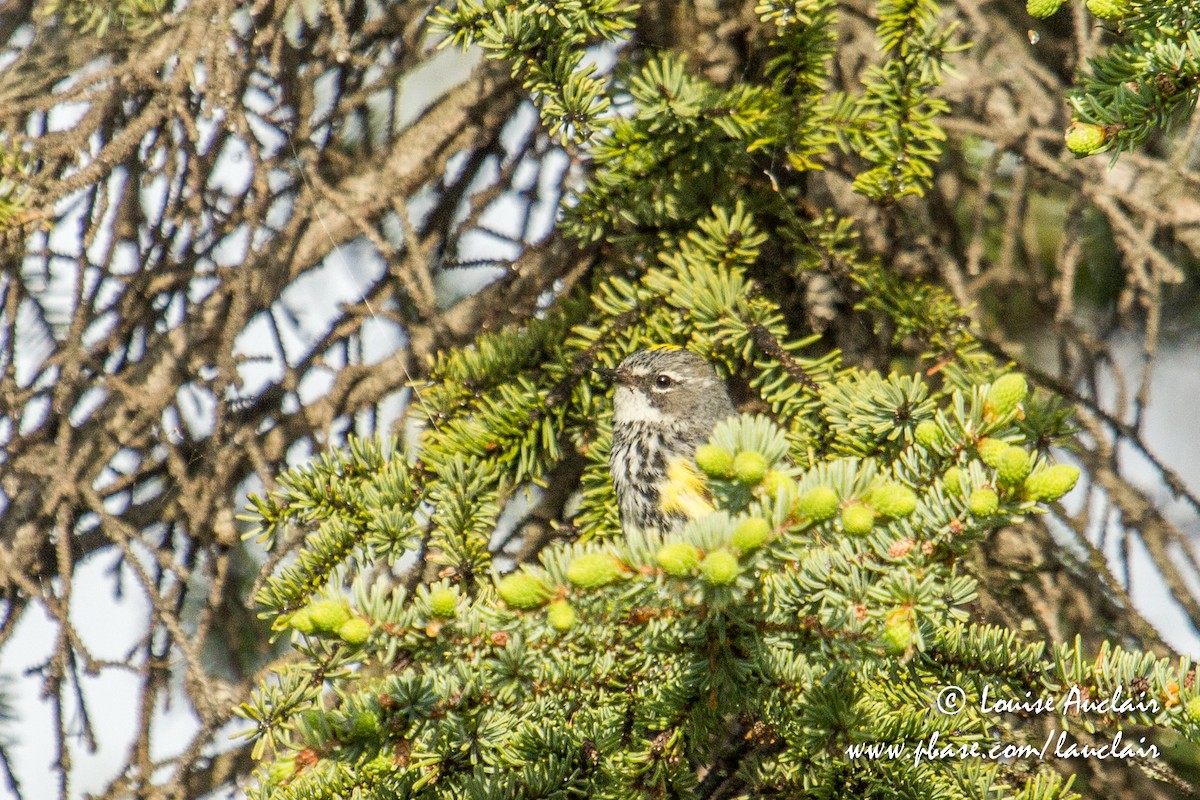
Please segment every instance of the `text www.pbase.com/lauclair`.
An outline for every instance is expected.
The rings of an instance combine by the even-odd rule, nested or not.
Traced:
[[[916,766],[923,762],[971,758],[1001,761],[1027,759],[1064,758],[1068,759],[1093,758],[1101,760],[1137,758],[1158,758],[1159,750],[1153,743],[1147,744],[1143,735],[1136,744],[1125,742],[1122,732],[1118,731],[1109,742],[1099,745],[1090,745],[1077,742],[1064,730],[1051,729],[1042,745],[978,741],[950,743],[941,741],[939,733],[935,731],[926,739],[913,744],[906,742],[870,742],[851,745],[845,748],[845,756],[852,760],[890,760],[911,759]]]
[[[974,758],[1006,762],[1023,759],[1099,759],[1158,758],[1160,749],[1143,736],[1134,743],[1125,741],[1123,731],[1117,731],[1110,740],[1098,745],[1078,742],[1067,730],[1052,727],[1041,745],[978,738],[962,741],[942,741],[943,732],[934,731],[925,740],[881,741],[858,743],[847,746],[843,752],[849,760],[890,760],[912,759],[914,764],[955,759]],[[990,686],[984,686],[977,707],[982,714],[1022,713],[1028,715],[1062,714],[1072,716],[1091,714],[1112,717],[1127,715],[1152,716],[1160,711],[1158,701],[1141,693],[1134,696],[1122,687],[1115,687],[1106,697],[1092,697],[1073,686],[1062,698],[1051,695],[1035,696],[1028,691],[1023,698],[997,698]],[[956,684],[942,687],[933,704],[937,711],[948,717],[956,716],[969,707],[966,690]]]

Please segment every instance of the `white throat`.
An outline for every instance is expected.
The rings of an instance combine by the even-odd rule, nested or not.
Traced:
[[[662,412],[651,403],[645,394],[626,386],[618,386],[615,391],[614,400],[614,424],[620,424],[638,422],[662,422],[665,418]]]

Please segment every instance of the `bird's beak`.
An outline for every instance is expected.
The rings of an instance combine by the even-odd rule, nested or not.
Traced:
[[[597,367],[593,367],[592,371],[600,376],[606,381],[613,384],[622,385],[629,385],[630,379],[628,372],[620,369],[612,369]]]

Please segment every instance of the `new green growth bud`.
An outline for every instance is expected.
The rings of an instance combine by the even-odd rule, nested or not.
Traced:
[[[1091,155],[1099,151],[1107,141],[1108,136],[1105,128],[1094,124],[1078,122],[1073,122],[1065,134],[1065,139],[1068,150],[1079,157]]]
[[[1188,716],[1193,720],[1200,721],[1200,697],[1193,697],[1186,704],[1185,709]]]
[[[811,519],[815,521],[823,521],[832,517],[838,511],[839,501],[837,493],[832,488],[825,486],[819,486],[811,489],[798,497],[792,507],[793,514]]]
[[[351,612],[347,603],[343,600],[331,600],[319,601],[308,606],[307,611],[313,628],[315,632],[329,635],[336,634],[341,625],[351,617]]]
[[[1117,21],[1128,17],[1132,12],[1132,5],[1130,0],[1086,0],[1086,7],[1093,15],[1102,20],[1111,21]]]
[[[751,517],[741,521],[735,528],[730,539],[730,544],[739,551],[746,552],[756,549],[765,543],[771,531],[771,527],[767,520],[761,517]]]
[[[747,485],[755,485],[762,481],[769,468],[767,460],[762,454],[756,451],[750,450],[739,453],[733,460],[733,475],[741,483]]]
[[[997,467],[1003,454],[1009,445],[1005,442],[995,439],[986,437],[979,440],[976,446],[981,460],[987,465],[991,467]]]
[[[690,543],[682,542],[672,542],[663,545],[656,554],[656,564],[668,575],[674,577],[689,577],[700,564],[700,554],[697,548]]]
[[[775,470],[769,470],[763,479],[762,485],[768,495],[772,497],[777,497],[781,495],[786,491],[788,487],[794,485],[794,481],[789,476],[782,472]]]
[[[966,475],[963,470],[956,466],[952,466],[943,474],[943,482],[948,493],[953,496],[957,497],[961,497],[964,491]]]
[[[1034,18],[1043,19],[1052,16],[1062,5],[1065,0],[1027,0],[1026,7],[1027,13]]]
[[[577,620],[577,614],[573,607],[565,600],[560,600],[550,604],[547,608],[547,619],[551,626],[561,632],[565,632],[571,629]]]
[[[379,730],[379,722],[378,718],[374,713],[364,710],[355,715],[352,721],[350,734],[351,738],[360,740],[372,738],[378,734]]]
[[[696,464],[707,476],[718,478],[727,478],[732,475],[734,463],[734,456],[728,449],[712,444],[705,444],[698,448],[695,455]]]
[[[575,585],[585,589],[596,588],[610,584],[623,577],[624,571],[621,564],[611,555],[604,553],[592,553],[579,556],[569,566],[567,572],[567,579]]]
[[[539,578],[524,572],[517,572],[506,576],[497,583],[497,591],[501,598],[507,605],[520,610],[530,610],[540,607],[549,598],[551,593],[549,587]]]
[[[911,617],[911,611],[904,609],[897,609],[888,616],[883,631],[883,640],[886,650],[890,653],[898,655],[907,653],[914,643],[916,636],[916,627]]]
[[[933,421],[926,420],[919,423],[914,430],[914,440],[921,446],[927,448],[931,448],[940,442],[943,438],[940,427]]]
[[[337,636],[347,643],[355,646],[363,644],[368,640],[371,632],[371,624],[365,619],[355,617],[346,621],[337,629]]]
[[[907,517],[915,511],[918,502],[915,493],[907,487],[901,484],[893,482],[887,482],[877,486],[871,491],[868,502],[883,517],[898,518]]]
[[[842,509],[841,516],[842,527],[846,533],[857,535],[866,535],[873,529],[875,518],[875,511],[869,506],[859,503],[853,503]]]
[[[976,517],[986,517],[994,515],[997,511],[999,506],[999,498],[994,490],[986,488],[981,488],[973,491],[968,500],[968,510]]]
[[[434,617],[453,618],[457,613],[458,594],[454,589],[443,587],[436,587],[430,591],[429,600],[430,612]]]
[[[1030,473],[1032,466],[1032,457],[1020,446],[1012,445],[1005,449],[1000,458],[997,467],[997,475],[1001,483],[1007,486],[1011,486],[1021,483]]]
[[[305,607],[291,614],[287,620],[287,624],[304,634],[314,634],[316,627],[312,619],[309,607]]]
[[[1028,386],[1025,376],[1020,373],[1009,373],[999,378],[990,386],[987,396],[987,404],[995,415],[1003,417],[1015,410],[1019,404],[1025,400],[1028,394]]]
[[[1046,502],[1052,502],[1058,500],[1074,487],[1080,474],[1079,469],[1070,465],[1058,464],[1039,471],[1025,479],[1024,486],[1025,495],[1028,499]]]
[[[720,586],[731,584],[736,580],[739,572],[739,567],[737,559],[733,554],[725,550],[718,550],[708,554],[701,565],[701,572],[704,580],[711,585]]]

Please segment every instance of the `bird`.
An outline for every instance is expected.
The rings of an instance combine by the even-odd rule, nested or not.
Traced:
[[[705,484],[693,461],[697,447],[707,442],[716,424],[736,412],[726,386],[710,362],[699,355],[675,346],[662,345],[636,351],[624,358],[615,370],[599,370],[615,385],[612,446],[610,450],[609,464],[623,531],[654,529],[665,533],[677,530],[687,521],[712,510]]]

